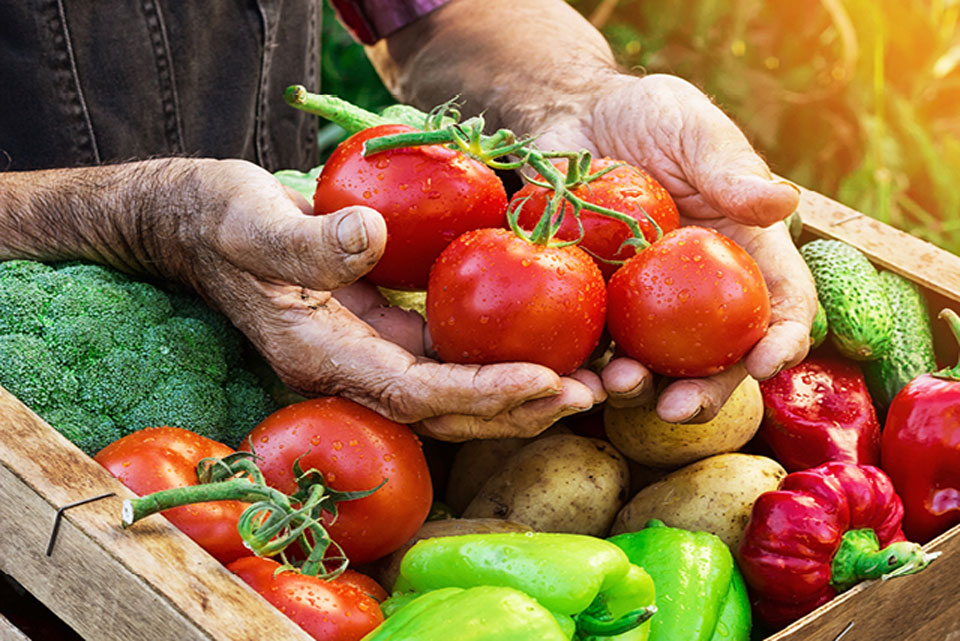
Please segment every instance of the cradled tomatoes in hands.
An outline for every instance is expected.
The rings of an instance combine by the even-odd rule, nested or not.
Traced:
[[[384,619],[377,601],[348,580],[327,580],[290,570],[277,573],[280,564],[272,560],[248,556],[237,560],[226,567],[237,575],[268,601],[291,619],[318,641],[358,641],[378,626]]]
[[[463,234],[445,249],[432,268],[427,291],[426,310],[428,328],[435,350],[441,359],[448,362],[481,364],[517,361],[533,362],[549,367],[562,375],[576,370],[596,347],[603,328],[606,308],[606,290],[600,271],[589,256],[577,247],[554,247],[531,243],[504,229],[480,229]]]
[[[321,472],[329,488],[341,491],[360,491],[373,489],[386,479],[386,483],[367,497],[338,503],[338,518],[331,525],[326,518],[323,524],[333,541],[339,544],[352,564],[362,564],[389,554],[413,536],[427,518],[432,502],[432,482],[419,440],[409,427],[390,420],[354,402],[336,396],[306,400],[280,409],[263,420],[245,439],[241,449],[254,451],[262,459],[257,462],[268,484],[290,495],[298,489],[292,470],[297,458],[303,471],[314,468]]]
[[[766,332],[770,317],[769,297],[759,266],[740,246],[714,230],[690,225],[670,233],[626,262],[608,282],[608,330],[619,348],[627,355],[639,361],[655,372],[674,377],[702,377],[717,373],[739,361]]]
[[[593,159],[589,172],[594,173],[617,164],[622,165],[590,182],[572,189],[571,193],[587,202],[631,216],[637,220],[646,240],[651,243],[657,239],[656,230],[644,215],[644,211],[657,223],[665,234],[679,227],[679,215],[676,205],[666,189],[651,176],[639,168],[609,158]],[[584,210],[579,214],[584,233],[580,246],[602,259],[622,261],[634,255],[635,249],[629,246],[621,249],[622,243],[633,235],[626,223],[588,210]],[[511,197],[510,206],[511,210],[528,198],[520,210],[518,222],[524,230],[532,230],[542,215],[553,192],[549,189],[528,183]],[[571,206],[567,201],[564,205],[564,219],[555,237],[560,240],[576,240],[581,232]],[[605,279],[609,279],[619,266],[596,260]]]
[[[383,257],[366,277],[375,284],[394,289],[425,289],[431,264],[445,247],[460,234],[474,228],[506,226],[506,194],[502,183],[492,169],[460,152],[441,145],[428,145],[383,151],[366,158],[362,156],[364,142],[376,137],[417,131],[408,125],[391,124],[369,128],[351,136],[335,149],[320,174],[314,197],[314,214],[328,214],[347,206],[362,205],[370,207],[383,214],[387,229],[387,242]]]

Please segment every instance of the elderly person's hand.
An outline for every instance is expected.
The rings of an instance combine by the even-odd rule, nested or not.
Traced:
[[[382,253],[387,234],[382,217],[372,209],[354,206],[326,216],[304,216],[311,208],[299,195],[285,190],[268,172],[243,161],[200,162],[194,173],[200,192],[211,196],[209,204],[181,229],[181,243],[188,251],[179,262],[178,273],[220,309],[250,338],[286,384],[307,396],[340,394],[401,422],[418,422],[417,431],[446,440],[463,440],[476,437],[533,436],[563,416],[587,409],[605,398],[598,376],[584,370],[563,378],[547,368],[527,363],[484,365],[441,364],[424,357],[424,323],[418,314],[390,307],[371,284],[356,281],[374,265]]]
[[[309,205],[263,169],[245,161],[177,158],[97,167],[0,174],[0,259],[19,258],[54,260],[82,258],[191,285],[244,332],[288,386],[307,395],[341,395],[399,421],[418,424],[419,431],[448,440],[505,436],[533,436],[564,415],[584,410],[605,399],[599,376],[586,371],[562,378],[546,367],[523,363],[480,366],[441,364],[423,357],[423,321],[417,314],[387,307],[373,286],[361,283],[348,287],[367,272],[381,256],[387,235],[382,217],[370,208],[352,207],[324,216],[304,215]]]
[[[736,126],[694,86],[673,76],[655,75],[640,78],[623,74],[610,77],[607,91],[590,101],[578,117],[555,119],[538,141],[541,146],[554,149],[586,148],[596,155],[610,156],[643,167],[668,189],[679,207],[682,225],[693,224],[714,228],[744,247],[760,265],[771,297],[771,322],[767,332],[740,364],[710,378],[679,380],[665,387],[658,400],[658,415],[669,422],[709,421],[747,373],[761,381],[802,360],[808,351],[810,327],[816,310],[816,294],[811,275],[791,241],[786,226],[778,223],[796,209],[800,191],[788,182],[775,178]],[[647,401],[653,392],[652,376],[640,363],[628,358],[614,359],[601,374],[612,404],[627,405]]]
[[[563,0],[451,0],[437,10],[367,50],[389,88],[403,100],[427,109],[459,93],[467,113],[484,111],[490,129],[505,126],[520,134],[540,134],[539,147],[575,151],[585,148],[597,155],[627,161],[646,169],[674,195],[683,223],[714,227],[744,247],[759,263],[771,295],[772,315],[769,331],[740,364],[710,378],[673,381],[658,398],[658,414],[668,422],[705,421],[712,417],[746,373],[762,380],[801,360],[809,347],[809,331],[817,306],[812,278],[780,221],[796,208],[800,190],[774,177],[737,127],[701,92],[683,80],[662,74],[639,78],[618,69],[606,40],[581,16]],[[617,357],[601,373],[611,404],[630,404],[650,400],[654,387],[650,374],[638,361]]]

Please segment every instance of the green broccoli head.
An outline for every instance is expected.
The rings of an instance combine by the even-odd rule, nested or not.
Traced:
[[[276,406],[257,378],[243,367],[246,341],[227,319],[205,305],[199,298],[181,293],[170,294],[152,284],[136,281],[109,267],[74,262],[54,265],[21,260],[0,262],[0,383],[87,452],[93,453],[121,435],[149,426],[170,425],[187,428],[233,446]]]
[[[90,412],[78,405],[69,405],[54,409],[44,414],[43,418],[78,447],[89,455],[93,456],[109,443],[122,437],[123,434],[116,424],[108,417]]]
[[[45,411],[71,404],[76,400],[79,385],[74,373],[57,362],[52,353],[39,337],[22,334],[0,334],[0,384],[34,410],[42,415]]]

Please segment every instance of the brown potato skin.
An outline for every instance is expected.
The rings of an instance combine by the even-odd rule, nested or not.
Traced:
[[[477,494],[485,482],[499,470],[510,457],[526,445],[538,439],[558,434],[569,434],[571,430],[559,423],[552,426],[534,438],[517,438],[481,439],[464,442],[456,452],[451,465],[444,498],[446,504],[457,514],[461,514],[470,502]]]
[[[610,534],[638,531],[652,518],[660,519],[669,526],[695,531],[706,531],[715,534],[735,550],[739,543],[751,514],[753,503],[760,494],[777,489],[786,472],[780,464],[767,457],[737,453],[728,453],[706,458],[671,473],[638,492],[617,515]]]
[[[463,518],[502,518],[526,524],[540,531],[574,533],[605,536],[613,519],[628,495],[629,473],[626,460],[612,445],[604,441],[570,434],[560,434],[537,440],[525,446],[502,465],[500,471],[489,479],[463,512]]]
[[[713,455],[739,450],[755,435],[762,421],[764,408],[758,381],[747,376],[733,392],[716,417],[705,423],[674,424],[661,420],[656,413],[656,398],[640,406],[629,408],[615,408],[608,405],[604,411],[604,422],[607,438],[628,458],[651,468],[672,470]]]

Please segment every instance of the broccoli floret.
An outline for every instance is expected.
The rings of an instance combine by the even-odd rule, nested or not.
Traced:
[[[245,340],[235,327],[231,324],[227,318],[210,307],[200,297],[179,292],[171,294],[169,299],[173,307],[174,315],[188,318],[192,318],[202,321],[212,329],[220,341],[223,348],[224,357],[228,366],[233,367],[238,365],[243,361]]]
[[[0,382],[5,388],[38,413],[68,404],[75,400],[78,389],[78,382],[73,373],[59,364],[41,339],[37,337],[21,334],[0,335]]]
[[[164,380],[166,374],[158,365],[163,358],[147,358],[143,353],[124,347],[119,347],[106,354],[103,358],[89,363],[77,372],[77,377],[79,384],[79,399],[84,406],[99,414],[113,416],[117,416],[129,410],[142,401],[150,394],[159,381]]]
[[[277,409],[277,404],[262,386],[256,376],[247,371],[240,369],[235,369],[230,372],[224,389],[228,400],[228,412],[227,423],[224,430],[224,443],[233,448],[237,448],[255,426]]]
[[[44,415],[44,419],[83,451],[92,456],[98,452],[111,442],[123,436],[117,425],[108,417],[92,413],[77,405],[71,405],[52,410]]]
[[[10,279],[0,286],[0,335],[7,334],[18,334],[39,335],[42,328],[44,310],[51,300],[51,296],[39,288],[34,282]]]
[[[181,371],[191,371],[205,376],[219,383],[226,379],[227,366],[223,353],[222,342],[212,328],[201,320],[176,316],[168,319],[162,324],[151,327],[144,334],[142,351],[146,359],[156,360],[159,366],[168,374],[174,374]],[[154,358],[159,355],[159,359]]]
[[[250,351],[242,335],[223,317],[198,298],[181,293],[171,294],[149,283],[137,281],[108,267],[74,262],[56,265],[21,260],[0,262],[0,383],[87,452],[95,452],[122,435],[148,426],[171,425],[187,428],[232,446],[276,407],[256,376],[248,371],[243,358]]]
[[[193,372],[183,372],[166,379],[145,399],[120,418],[121,429],[125,434],[148,427],[165,426],[182,427],[216,440],[222,439],[222,431],[227,422],[228,412],[227,400],[222,385]]]

